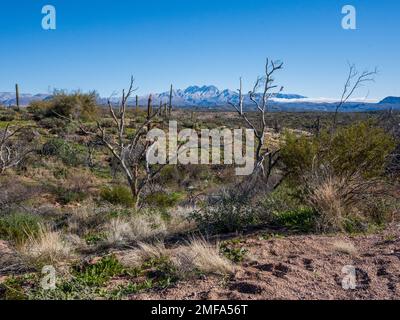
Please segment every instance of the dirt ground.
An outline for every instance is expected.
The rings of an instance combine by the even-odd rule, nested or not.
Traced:
[[[305,299],[309,300],[318,299],[400,299],[400,225],[394,225],[386,230],[374,235],[350,236],[320,236],[316,235],[304,236],[268,237],[263,232],[243,237],[238,245],[248,250],[246,260],[239,264],[234,275],[229,278],[210,276],[200,279],[180,282],[172,287],[160,291],[143,293],[130,296],[130,299],[150,299],[183,300],[187,299],[244,300],[260,299],[264,300],[279,299],[292,300]],[[353,266],[356,274],[356,288],[347,290],[342,288],[342,280],[347,275],[341,271],[346,266]]]

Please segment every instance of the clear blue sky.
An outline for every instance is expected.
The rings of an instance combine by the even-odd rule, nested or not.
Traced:
[[[125,86],[131,73],[135,76],[141,93],[167,91],[170,83],[180,88],[195,84],[213,84],[221,88],[237,88],[238,77],[243,76],[248,87],[258,74],[262,73],[266,56],[285,61],[285,68],[278,77],[279,83],[285,86],[286,92],[303,94],[312,97],[338,97],[347,71],[347,61],[356,63],[360,69],[378,67],[380,71],[376,84],[370,86],[370,98],[380,98],[390,95],[400,96],[400,0],[352,0],[346,1],[328,0],[249,0],[245,1],[233,0],[164,0],[137,1],[117,0],[44,0],[8,0],[0,2],[0,91],[12,91],[15,83],[19,83],[23,92],[47,92],[49,87],[86,90],[95,89],[104,97]],[[41,7],[46,4],[53,4],[57,10],[57,31],[44,31],[41,27]],[[346,4],[353,4],[357,10],[357,31],[343,30],[341,26],[341,7]],[[365,95],[365,90],[360,92],[359,96]]]

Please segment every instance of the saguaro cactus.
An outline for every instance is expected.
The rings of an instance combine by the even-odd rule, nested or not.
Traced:
[[[168,111],[170,117],[172,110],[172,106],[173,90],[173,85],[171,84],[170,89],[169,102]]]
[[[139,98],[137,94],[136,96],[136,113],[140,112],[139,111]]]
[[[19,88],[18,84],[15,85],[16,99],[16,104],[18,108],[20,106],[19,97]]]
[[[147,112],[147,120],[150,121],[152,114],[152,95],[150,94],[148,99]],[[150,130],[151,129],[151,125],[149,121],[148,126],[148,130]]]

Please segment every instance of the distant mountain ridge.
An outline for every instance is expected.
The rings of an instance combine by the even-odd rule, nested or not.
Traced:
[[[381,104],[400,104],[400,97],[388,96],[390,97],[387,97],[378,103]]]
[[[173,98],[172,102],[175,107],[187,108],[192,107],[207,109],[231,109],[228,102],[238,103],[239,97],[238,92],[229,89],[219,90],[216,86],[210,85],[201,86],[193,85],[183,89],[179,89],[173,90]],[[271,110],[282,111],[333,111],[337,105],[337,101],[330,99],[311,99],[299,94],[280,93],[275,95],[271,99],[270,106]],[[345,112],[370,111],[375,111],[389,109],[393,109],[400,110],[400,97],[387,97],[378,103],[353,101],[345,104],[341,110]],[[33,101],[47,100],[51,98],[52,94],[20,94],[20,105],[26,106]],[[7,106],[16,105],[15,94],[10,92],[0,92],[0,104]],[[169,102],[170,91],[152,94],[152,100],[154,106]],[[250,109],[254,108],[254,104],[250,99],[249,94],[244,94],[244,104],[245,108]],[[139,96],[139,105],[147,105],[149,94]],[[98,103],[106,106],[108,98],[98,97]],[[120,97],[114,97],[110,100],[114,105],[119,102]],[[131,105],[135,105],[135,98],[133,95],[127,103]],[[259,93],[257,98],[262,97]]]

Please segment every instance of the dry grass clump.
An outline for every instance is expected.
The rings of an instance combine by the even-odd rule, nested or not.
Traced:
[[[82,236],[87,232],[91,230],[95,229],[101,225],[107,220],[105,212],[107,208],[103,209],[96,208],[96,204],[92,200],[88,199],[79,206],[71,209],[70,214],[68,218],[68,231],[77,235]]]
[[[139,242],[136,249],[131,251],[127,254],[124,254],[120,259],[121,263],[128,266],[140,267],[146,260],[153,259],[157,259],[170,256],[170,252],[165,246],[163,242],[157,242],[152,244],[150,243]]]
[[[138,267],[144,262],[150,259],[155,259],[168,258],[181,276],[184,277],[192,273],[197,270],[204,273],[224,275],[234,273],[234,265],[228,260],[219,254],[218,245],[213,245],[202,239],[193,239],[186,245],[171,249],[167,249],[162,241],[153,244],[143,243],[139,243],[137,248],[129,253],[121,257],[121,262],[125,265]]]
[[[341,253],[347,254],[351,256],[355,256],[357,254],[357,250],[355,246],[350,242],[340,240],[334,242],[333,245],[334,250]]]
[[[29,236],[23,245],[19,249],[20,253],[28,262],[34,265],[43,265],[45,264],[58,265],[74,258],[74,252],[71,244],[65,240],[60,232],[51,230],[48,226],[40,225],[39,231],[36,236]]]
[[[346,181],[342,178],[328,175],[323,177],[316,177],[316,179],[310,183],[309,188],[311,191],[308,200],[311,204],[320,214],[317,227],[321,231],[327,231],[332,228],[342,229],[343,220],[346,213],[346,205],[344,200],[346,189]]]
[[[178,268],[182,270],[191,270],[196,269],[206,273],[221,274],[221,275],[233,273],[234,269],[233,264],[219,253],[218,245],[213,245],[202,239],[192,239],[187,246],[179,247],[174,260]]]
[[[130,240],[134,237],[134,235],[131,226],[129,222],[119,217],[113,219],[109,222],[107,223],[105,227],[106,239],[107,243],[112,245],[121,244]]]
[[[103,226],[103,231],[106,235],[108,245],[115,245],[132,242],[139,242],[148,241],[156,239],[163,239],[169,235],[190,230],[193,226],[186,218],[187,210],[178,210],[171,213],[170,217],[167,218],[162,216],[161,213],[155,212],[145,212],[141,214],[136,214],[128,216],[114,218]]]
[[[314,170],[305,179],[307,195],[307,201],[319,214],[317,221],[317,229],[322,232],[337,231],[345,231],[346,223],[357,220],[373,220],[372,222],[380,223],[385,221],[388,210],[381,211],[376,205],[379,201],[384,199],[388,191],[387,187],[379,178],[371,179],[365,179],[361,174],[356,172],[351,175],[342,176],[334,174],[332,171],[326,168],[321,168]]]

